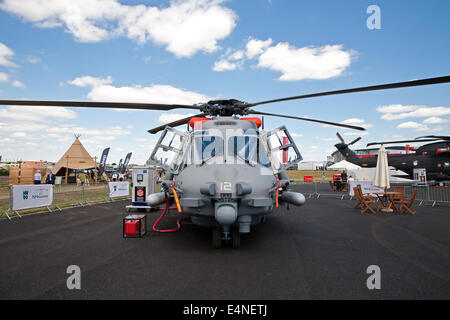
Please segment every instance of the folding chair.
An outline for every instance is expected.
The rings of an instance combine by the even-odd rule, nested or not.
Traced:
[[[373,214],[377,214],[376,213],[371,206],[371,204],[375,203],[375,200],[369,195],[364,195],[362,192],[361,188],[357,187],[354,187],[354,191],[356,198],[358,202],[356,206],[355,207],[356,209],[359,205],[361,215],[362,214],[366,212],[364,211],[370,210]]]
[[[400,214],[402,214],[406,211],[410,212],[413,216],[414,214],[415,216],[416,212],[412,207],[413,204],[417,193],[417,189],[414,189],[410,199],[404,199],[401,201],[400,202],[401,205],[400,210]]]

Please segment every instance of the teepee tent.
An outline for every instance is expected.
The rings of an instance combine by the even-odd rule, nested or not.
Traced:
[[[56,176],[65,176],[67,182],[68,174],[73,170],[82,170],[93,169],[97,168],[96,162],[89,154],[79,140],[79,136],[75,135],[75,140],[71,146],[64,154],[52,169],[52,173]]]

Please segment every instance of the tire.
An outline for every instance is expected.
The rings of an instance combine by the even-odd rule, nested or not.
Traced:
[[[222,245],[222,233],[220,228],[216,227],[214,227],[212,233],[212,247],[215,249],[220,249]]]
[[[232,243],[232,247],[233,249],[237,249],[240,248],[240,233],[238,228],[233,228],[232,231],[231,237]]]

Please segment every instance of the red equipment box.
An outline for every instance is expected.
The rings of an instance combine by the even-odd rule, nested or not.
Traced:
[[[313,182],[313,176],[304,176],[304,182]]]
[[[139,238],[143,236],[147,233],[147,224],[146,215],[127,215],[123,220],[123,236],[124,238],[129,237],[139,237]]]
[[[333,180],[341,180],[341,175],[333,175]]]

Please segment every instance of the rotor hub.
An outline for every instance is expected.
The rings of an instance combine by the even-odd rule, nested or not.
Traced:
[[[247,108],[244,106],[248,103],[233,99],[229,99],[225,100],[212,100],[203,105],[201,111],[213,116],[224,116],[243,115],[247,115]]]

